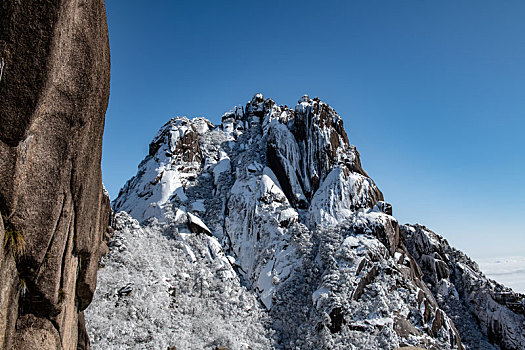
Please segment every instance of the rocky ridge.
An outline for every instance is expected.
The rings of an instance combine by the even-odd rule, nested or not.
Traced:
[[[520,349],[523,345],[523,332],[518,332],[525,317],[519,307],[523,297],[512,293],[513,303],[498,303],[503,317],[484,316],[466,296],[474,290],[472,285],[480,283],[483,292],[490,283],[478,272],[470,280],[446,260],[436,258],[445,245],[434,246],[439,252],[422,250],[416,245],[409,226],[400,227],[383,195],[362,167],[357,149],[350,144],[339,115],[327,103],[304,96],[292,110],[258,94],[244,106],[238,106],[223,115],[221,125],[216,126],[203,118],[174,118],[163,126],[150,145],[149,153],[139,166],[138,174],[128,181],[112,204],[116,211],[126,211],[117,216],[117,232],[100,273],[102,283],[87,314],[90,333],[97,348],[132,348],[177,346],[183,348],[212,348],[223,345],[231,349],[266,348],[336,349],[385,348],[416,346],[430,349],[493,348]],[[456,276],[457,304],[445,302],[436,288],[451,276]],[[210,322],[222,325],[221,331],[194,333],[196,324],[201,331]],[[200,317],[194,313],[210,303],[221,306]],[[167,248],[158,253],[148,244],[173,245],[172,254]],[[250,330],[233,319],[230,315],[245,315]],[[472,321],[468,327],[456,327],[462,316]],[[434,270],[427,270],[430,253],[434,253]],[[129,284],[133,285],[131,292],[124,295],[118,291]],[[134,260],[145,261],[141,267],[125,263]],[[143,242],[144,231],[155,244]],[[164,254],[164,262],[157,262],[157,254]],[[136,320],[147,320],[136,329]],[[421,231],[425,237],[432,237],[428,231]],[[470,336],[473,328],[479,337]]]
[[[464,336],[464,342],[476,344],[475,349],[492,349],[494,344],[503,349],[519,349],[525,347],[525,295],[514,293],[511,289],[485,277],[478,267],[476,263],[463,253],[451,247],[445,239],[421,225],[404,225],[400,228],[406,238],[408,249],[421,267],[424,281],[428,284],[439,305],[449,316],[457,321],[458,328]]]

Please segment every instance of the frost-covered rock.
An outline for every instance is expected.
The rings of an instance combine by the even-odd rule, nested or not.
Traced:
[[[195,215],[188,213],[188,225],[193,233],[203,233],[211,236],[211,232],[209,228],[204,224],[200,218]]]
[[[435,255],[445,247],[434,238],[414,240],[412,236],[400,233],[400,227],[382,193],[361,166],[359,151],[350,144],[340,116],[330,106],[316,98],[302,97],[295,108],[288,108],[258,94],[244,106],[238,106],[223,115],[220,125],[216,126],[202,118],[174,118],[163,126],[151,144],[149,154],[139,166],[138,174],[129,180],[113,203],[114,209],[128,211],[117,215],[115,235],[110,242],[111,252],[102,262],[106,267],[100,270],[100,287],[86,315],[94,349],[181,347],[195,349],[212,349],[217,346],[226,346],[230,349],[389,349],[406,346],[434,349],[463,349],[462,337],[470,346],[473,335],[489,346],[494,339],[511,339],[507,344],[520,344],[520,320],[501,308],[498,327],[490,320],[490,331],[469,334],[470,328],[455,325],[463,314],[452,312],[446,300],[453,300],[467,310],[466,302],[476,305],[453,278],[449,257]],[[467,322],[475,322],[473,315],[466,315]],[[486,285],[479,293],[491,293]]]
[[[240,280],[216,239],[205,235],[191,235],[180,233],[174,225],[153,220],[144,226],[124,212],[120,212],[115,219],[116,231],[110,242],[110,253],[100,262],[99,283],[93,303],[86,312],[86,321],[93,349],[167,349],[169,345],[180,349],[214,349],[219,346],[225,346],[231,349],[267,349],[273,346],[273,335],[269,325],[270,319],[256,297],[240,284]]]
[[[430,284],[432,290],[437,296],[438,303],[453,319],[457,319],[458,329],[465,335],[463,340],[471,349],[492,349],[497,345],[503,349],[525,349],[525,295],[513,292],[511,289],[486,278],[475,263],[461,252],[451,247],[445,239],[421,225],[404,225],[401,230],[406,237],[407,246],[412,255],[420,265],[424,274],[424,280]]]
[[[199,131],[204,132],[208,130],[208,122],[203,123],[201,118],[191,121],[184,117],[172,119],[157,133],[149,147],[149,155],[141,162],[137,175],[128,181],[121,190],[117,199],[113,203],[114,211],[125,211],[141,222],[153,216],[160,220],[165,220],[170,211],[170,201],[177,200],[183,202],[187,200],[185,189],[191,183],[201,166],[200,162],[202,156],[198,140]]]

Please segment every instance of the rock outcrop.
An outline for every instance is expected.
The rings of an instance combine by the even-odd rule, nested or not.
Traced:
[[[111,212],[108,198],[102,186],[100,162],[105,113],[109,95],[110,56],[104,0],[30,0],[26,1],[3,1],[0,5],[0,56],[4,64],[0,84],[0,209],[2,220],[0,231],[2,246],[0,250],[0,349],[89,349],[89,342],[84,328],[83,311],[91,301],[96,283],[99,257],[105,249],[103,239],[108,228]]]
[[[525,349],[525,295],[517,293],[502,285],[485,277],[476,264],[463,253],[451,247],[445,239],[422,225],[402,225],[401,230],[406,242],[408,249],[421,268],[423,275],[423,279],[429,286],[439,305],[456,323],[459,330],[464,336],[462,341],[472,349],[493,349],[494,344],[502,349]]]

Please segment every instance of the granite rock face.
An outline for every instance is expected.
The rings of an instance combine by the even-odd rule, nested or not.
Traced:
[[[105,8],[103,0],[30,0],[26,1],[5,1],[0,4],[0,55],[4,64],[0,85],[0,210],[2,216],[1,235],[6,237],[0,249],[0,275],[2,279],[0,295],[0,349],[22,348],[59,349],[89,348],[89,340],[84,336],[82,312],[91,301],[94,292],[99,258],[104,249],[103,237],[108,228],[111,213],[108,197],[102,187],[100,162],[105,113],[109,96],[110,58]]]

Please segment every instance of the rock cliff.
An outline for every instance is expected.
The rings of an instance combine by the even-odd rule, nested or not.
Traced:
[[[257,93],[245,106],[238,106],[223,115],[220,125],[215,125],[203,118],[176,117],[163,126],[150,144],[150,152],[140,164],[137,174],[126,183],[112,205],[117,213],[115,235],[109,243],[111,252],[102,261],[100,286],[86,315],[94,346],[99,349],[166,347],[210,349],[226,346],[230,349],[388,349],[411,346],[428,349],[523,349],[523,297],[486,279],[468,259],[426,229],[399,225],[378,187],[363,169],[357,149],[351,145],[340,116],[327,104],[316,98],[302,97],[294,108],[279,105]]]
[[[100,162],[105,113],[108,104],[110,60],[105,8],[103,0],[28,0],[24,1],[3,1],[0,5],[0,56],[2,67],[0,82],[0,238],[2,244],[0,248],[0,349],[88,349],[90,344],[85,330],[83,311],[91,302],[96,284],[98,261],[105,249],[103,239],[107,231],[111,213],[109,199],[102,186]]]

